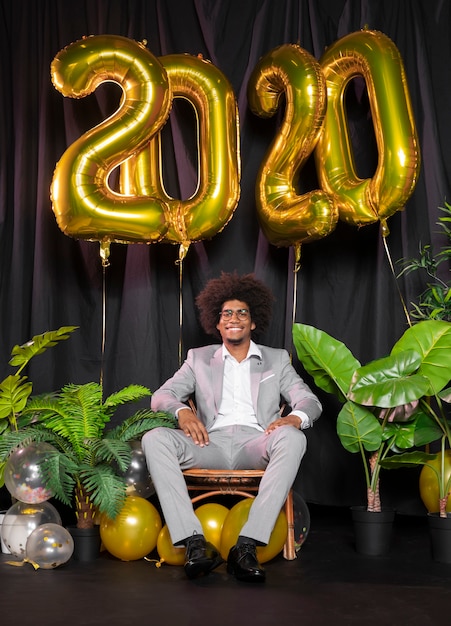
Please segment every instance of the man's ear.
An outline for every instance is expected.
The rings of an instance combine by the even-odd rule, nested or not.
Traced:
[[[251,330],[255,330],[256,328],[256,324],[253,322],[251,322],[251,327],[250,325]]]

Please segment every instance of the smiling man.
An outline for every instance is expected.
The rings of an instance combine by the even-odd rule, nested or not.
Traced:
[[[151,403],[152,409],[172,412],[178,419],[179,429],[156,428],[145,434],[142,441],[147,463],[173,544],[186,547],[185,572],[190,579],[207,574],[223,562],[217,550],[205,540],[201,524],[194,512],[182,471],[191,468],[218,469],[266,469],[258,493],[251,506],[248,519],[227,558],[227,571],[240,580],[248,582],[264,582],[267,573],[257,560],[256,546],[267,544],[278,516],[296,476],[306,449],[306,438],[304,432],[320,416],[322,408],[318,399],[293,368],[287,351],[256,344],[253,339],[266,330],[270,319],[273,299],[270,290],[252,275],[223,274],[218,278],[210,280],[195,301],[200,311],[200,321],[206,333],[222,339],[222,343],[189,350],[185,362],[177,372],[152,395]],[[279,414],[281,398],[290,406],[289,414],[283,417]],[[190,409],[187,403],[192,396],[196,400],[197,414]]]

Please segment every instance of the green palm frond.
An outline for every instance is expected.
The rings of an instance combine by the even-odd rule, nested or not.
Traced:
[[[132,384],[112,394],[105,399],[104,404],[105,409],[108,413],[117,408],[117,407],[126,403],[139,401],[140,400],[151,396],[151,390],[143,386]]]
[[[23,414],[32,414],[46,428],[55,432],[69,441],[80,460],[85,456],[86,440],[99,438],[102,434],[105,425],[109,420],[102,408],[102,387],[96,383],[88,383],[84,385],[68,385],[62,388],[59,393],[31,398]]]
[[[131,441],[140,437],[147,431],[157,427],[161,427],[176,428],[178,424],[176,419],[172,414],[161,411],[155,412],[150,409],[144,409],[138,411],[106,434],[107,439],[116,439],[122,441]]]
[[[66,440],[55,433],[37,425],[16,431],[7,431],[0,439],[0,462],[5,461],[14,450],[19,447],[25,447],[34,442],[45,442],[52,445],[63,454],[74,460],[74,456],[70,445]]]
[[[54,496],[64,504],[71,506],[73,499],[73,495],[76,483],[75,477],[78,471],[78,464],[68,456],[58,451],[46,454],[45,462],[41,464],[41,468],[46,487],[51,490]]]
[[[132,458],[132,451],[130,446],[127,442],[105,438],[103,439],[93,440],[86,442],[92,454],[95,464],[104,462],[109,463],[116,462],[121,472],[125,472],[130,465]]]
[[[100,513],[105,514],[113,520],[123,507],[126,495],[126,484],[124,480],[117,475],[112,467],[106,464],[102,464],[94,467],[85,467],[80,473],[80,480],[89,494],[91,502],[96,506]]]

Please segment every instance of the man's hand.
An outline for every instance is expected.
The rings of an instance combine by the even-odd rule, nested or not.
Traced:
[[[300,428],[302,422],[301,418],[295,415],[289,413],[289,415],[277,419],[271,423],[265,431],[265,434],[269,434],[277,428],[283,426],[291,425],[298,429]]]
[[[193,442],[201,447],[208,445],[209,441],[208,433],[203,423],[199,419],[189,408],[185,409],[181,409],[178,413],[178,423],[180,428],[187,436],[192,438]]]

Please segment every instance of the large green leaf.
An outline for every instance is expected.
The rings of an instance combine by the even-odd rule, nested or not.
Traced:
[[[313,378],[315,383],[320,389],[338,396],[344,402],[355,370],[360,367],[359,361],[354,357],[349,349],[341,342],[322,331],[311,326],[303,324],[293,324],[293,341],[299,359],[305,369]]]
[[[337,433],[344,448],[350,452],[355,453],[359,451],[362,447],[368,451],[375,451],[380,447],[382,440],[382,427],[380,422],[371,411],[348,400],[342,408],[337,419]]]
[[[421,447],[438,440],[443,436],[443,431],[431,416],[431,415],[420,410],[416,416],[415,425],[415,431],[414,446]]]
[[[53,331],[48,331],[39,335],[34,336],[30,341],[20,346],[18,345],[14,346],[11,352],[12,357],[9,363],[10,365],[17,366],[20,370],[24,368],[31,358],[39,354],[41,354],[50,347],[54,346],[60,341],[68,339],[73,331],[79,327],[75,326],[65,326]]]
[[[391,408],[407,404],[418,399],[426,394],[429,388],[429,382],[425,377],[414,373],[421,364],[421,358],[419,354],[411,349],[373,361],[357,370],[354,375],[348,396],[353,401],[364,405],[385,408]]]
[[[32,391],[32,383],[27,381],[27,377],[16,374],[7,376],[0,384],[0,418],[7,418],[14,414],[23,410]]]
[[[393,347],[392,355],[407,350],[413,350],[421,355],[422,361],[418,373],[426,377],[430,382],[430,387],[426,395],[434,395],[446,386],[451,378],[451,322],[436,320],[424,320],[410,327]]]
[[[395,469],[403,467],[409,467],[411,468],[425,464],[429,461],[434,460],[437,456],[437,454],[430,454],[419,451],[415,451],[413,452],[408,452],[387,457],[380,462],[381,467],[388,469]]]

